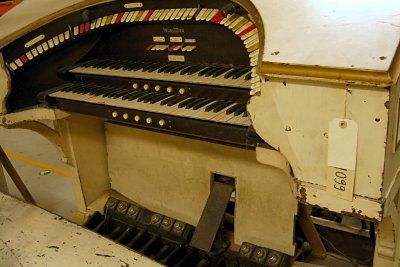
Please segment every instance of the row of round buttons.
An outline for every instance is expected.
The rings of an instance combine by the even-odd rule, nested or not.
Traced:
[[[168,93],[172,93],[174,89],[173,88],[172,86],[168,86],[166,89],[166,90]],[[156,85],[154,88],[154,90],[158,92],[159,91],[161,90],[161,86],[160,85]],[[179,90],[179,94],[185,94],[186,90],[185,88],[180,88]],[[148,84],[144,84],[143,87],[144,90],[146,90],[150,89],[150,85]],[[137,83],[135,83],[132,85],[133,89],[137,89],[139,88],[139,84]]]
[[[136,122],[140,122],[142,119],[139,115],[135,115],[134,117],[134,121]],[[150,117],[147,117],[145,120],[147,124],[151,124],[153,121],[154,120]],[[164,126],[166,124],[165,120],[161,119],[158,122],[158,123],[160,126]],[[118,112],[115,111],[111,114],[113,118],[117,118],[119,116]],[[123,119],[128,120],[129,118],[129,114],[125,113],[122,115]]]

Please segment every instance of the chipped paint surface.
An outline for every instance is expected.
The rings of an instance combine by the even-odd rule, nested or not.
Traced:
[[[3,266],[80,266],[112,266],[131,267],[135,266],[146,267],[156,267],[161,265],[133,251],[127,249],[101,236],[39,208],[25,203],[0,193],[0,265]]]
[[[256,132],[271,145],[285,156],[291,165],[295,177],[299,182],[323,188],[324,194],[318,193],[316,198],[311,197],[310,192],[299,192],[299,198],[303,199],[307,198],[307,203],[322,206],[337,212],[352,212],[352,207],[363,212],[363,216],[379,219],[381,214],[380,202],[382,198],[382,188],[386,146],[388,115],[388,111],[385,104],[389,99],[389,89],[356,85],[327,83],[319,81],[309,81],[271,78],[267,81],[262,83],[260,96],[253,96],[248,107]],[[325,191],[327,172],[328,141],[329,137],[328,130],[329,122],[335,118],[341,118],[353,120],[359,125],[354,194],[360,198],[364,198],[366,203],[370,203],[371,207],[357,208],[359,201],[332,201],[336,199]]]
[[[286,64],[320,66],[355,69],[387,71],[390,67],[400,39],[400,0],[386,0],[382,1],[366,0],[362,2],[341,0],[334,1],[304,0],[293,1],[289,0],[252,0],[262,17],[266,34],[266,43],[263,55],[264,62],[273,62]]]

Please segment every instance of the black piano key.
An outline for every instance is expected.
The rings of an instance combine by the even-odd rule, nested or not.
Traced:
[[[90,90],[89,95],[95,95],[97,93],[101,93],[104,89],[105,91],[104,87],[94,87]]]
[[[181,71],[180,74],[183,75],[187,74],[190,70],[199,66],[200,65],[189,65],[189,66]]]
[[[76,93],[78,94],[82,92],[89,87],[86,85],[81,85],[79,86],[75,89],[70,92]]]
[[[205,68],[201,70],[198,72],[198,76],[200,76],[200,77],[205,75],[208,71],[213,70],[214,67],[208,67],[206,68]]]
[[[146,67],[150,66],[152,63],[153,62],[148,62],[138,65],[131,70],[136,71],[137,71],[141,70]]]
[[[184,249],[183,246],[179,245],[175,247],[168,253],[168,254],[164,259],[160,260],[160,263],[168,266],[172,266],[172,262],[176,260],[177,259],[177,255],[178,257]]]
[[[154,62],[149,65],[143,68],[143,71],[146,72],[151,72],[158,68],[163,64],[159,62]]]
[[[59,91],[65,92],[69,92],[78,87],[78,85],[76,84],[68,84],[68,85],[64,87]]]
[[[252,72],[250,71],[247,75],[246,73],[245,80],[247,81],[252,79]]]
[[[109,92],[109,88],[102,88],[102,89],[97,91],[96,89],[96,92],[91,95],[97,96],[100,96],[105,93]]]
[[[215,78],[221,75],[230,70],[231,70],[231,68],[225,67],[223,68],[222,68],[219,70],[216,71],[211,75]]]
[[[235,68],[225,74],[224,77],[226,79],[227,79],[231,78],[234,74],[240,70],[241,69]]]
[[[244,74],[248,73],[249,69],[250,68],[244,68],[238,71],[234,74],[232,76],[233,79],[237,79],[244,75]]]
[[[137,99],[139,100],[136,101],[141,102],[147,103],[148,102],[144,102],[151,99],[157,96],[157,93],[152,92],[145,96],[143,96]]]
[[[226,114],[229,115],[240,109],[244,104],[240,103],[237,104],[227,109]]]
[[[171,97],[171,95],[167,94],[159,94],[158,96],[150,100],[149,103],[152,104],[156,103],[168,97]]]
[[[114,70],[118,69],[121,69],[128,64],[127,61],[120,61],[119,63],[115,64],[111,67],[109,68],[112,69],[116,69]]]
[[[194,67],[188,71],[187,72],[186,74],[189,75],[191,75],[195,73],[204,69],[205,68],[207,67],[200,65]]]
[[[133,239],[127,244],[127,248],[128,247],[132,248],[139,240],[145,236],[147,231],[146,229],[142,229],[139,233],[137,233]]]
[[[105,65],[105,60],[101,59],[98,60],[94,63],[93,63],[91,67],[96,68],[100,68],[100,65],[101,67],[104,63]]]
[[[178,108],[182,108],[186,107],[186,105],[190,104],[192,102],[197,100],[199,98],[193,97],[191,97],[183,101],[178,104]]]
[[[137,93],[130,96],[125,100],[132,101],[143,95],[149,93],[145,91],[138,91]]]
[[[91,91],[95,89],[95,87],[89,86],[82,86],[80,89],[75,92],[75,93],[82,94],[87,94],[91,92]]]
[[[108,97],[112,97],[115,93],[120,92],[120,89],[116,88],[111,89],[110,87],[108,90],[108,92],[101,94],[101,96],[106,98]]]
[[[180,102],[185,100],[186,99],[188,98],[184,96],[179,96],[173,99],[171,99],[165,104],[168,106],[172,106]]]
[[[215,67],[206,72],[204,76],[206,77],[210,77],[211,76],[216,72],[222,69],[224,69],[224,67],[218,66]]]
[[[212,111],[215,107],[225,102],[223,101],[218,101],[214,102],[214,103],[210,105],[205,108],[205,111],[208,112]]]
[[[190,109],[195,105],[205,100],[205,98],[199,98],[191,102],[185,106],[186,109]]]
[[[197,110],[209,104],[215,100],[210,99],[206,99],[194,105],[193,108],[195,110]]]
[[[225,102],[224,100],[222,103],[216,106],[213,110],[214,113],[216,113],[228,107],[234,103],[230,101]]]
[[[169,102],[170,101],[174,100],[180,97],[181,97],[183,96],[175,95],[171,95],[171,97],[163,100],[160,102],[160,105],[167,105]]]
[[[234,112],[234,116],[239,116],[245,112],[246,112],[246,104],[243,104],[243,106],[239,108],[239,109]]]
[[[186,64],[181,64],[177,66],[171,70],[170,71],[169,73],[172,74],[174,74],[188,67]]]
[[[133,95],[138,93],[138,91],[131,91],[129,94],[122,96],[122,100],[128,100],[126,99]]]
[[[119,98],[130,93],[131,92],[133,91],[129,89],[121,89],[121,91],[119,91],[119,92],[109,96],[113,98],[115,99]]]
[[[95,59],[93,59],[88,61],[83,62],[78,65],[80,67],[91,67],[92,65],[97,63],[99,61]]]
[[[175,68],[181,65],[182,64],[177,63],[175,64],[174,64],[165,68],[163,72],[164,73],[168,73]]]
[[[134,62],[128,63],[125,67],[124,65],[123,70],[128,70],[132,69],[138,65],[144,63],[141,61],[136,61],[138,62]]]
[[[111,65],[116,63],[116,61],[114,60],[104,60],[103,62],[97,65],[97,68],[105,69],[109,67]]]
[[[166,64],[158,69],[157,72],[160,73],[164,72],[165,70],[166,69],[176,64],[177,63],[166,63]]]

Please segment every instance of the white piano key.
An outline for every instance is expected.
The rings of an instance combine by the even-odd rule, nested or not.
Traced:
[[[37,57],[39,53],[38,52],[36,48],[33,48],[31,51],[31,52],[33,56],[33,57]]]
[[[189,20],[193,18],[196,13],[198,9],[196,8],[192,8],[192,9],[187,17],[187,20]]]
[[[117,13],[116,13],[112,16],[111,23],[111,24],[115,24],[117,18],[119,14]]]
[[[22,67],[23,65],[23,61],[22,63],[21,58],[20,60],[19,58],[15,60],[15,62],[18,67]]]
[[[124,12],[123,16],[121,17],[121,21],[122,23],[125,22],[130,12],[129,11],[125,11],[127,12]]]
[[[203,10],[202,8],[198,14],[195,19],[196,21],[200,21],[204,14],[208,9],[207,8],[203,8]]]
[[[101,24],[102,18],[97,18],[95,26],[95,28],[99,28]]]
[[[44,42],[43,41],[42,46],[45,52],[46,51],[49,49],[48,43],[47,45],[47,42]]]
[[[33,58],[33,56],[31,52],[29,51],[25,53],[27,54],[26,55],[29,60],[32,60]]]
[[[79,26],[75,26],[73,29],[73,33],[76,37],[79,33]]]
[[[165,20],[170,20],[170,19],[172,15],[175,11],[177,9],[170,9],[166,15],[164,19]]]
[[[13,70],[17,70],[18,68],[18,66],[13,62],[9,64],[10,68]]]
[[[210,13],[205,20],[208,21],[209,21],[217,14],[219,10],[217,9],[213,9]]]
[[[183,15],[187,9],[185,8],[182,9],[181,8],[175,18],[175,20],[180,20]]]
[[[154,10],[152,14],[149,19],[149,21],[153,21],[158,13],[159,13],[160,10]]]
[[[201,16],[200,20],[202,21],[206,20],[206,19],[213,10],[214,9],[206,9],[206,10],[202,16]]]
[[[170,18],[170,20],[175,20],[176,17],[180,11],[180,9],[175,9],[175,10],[172,14]]]
[[[64,36],[65,40],[69,40],[70,38],[70,31],[68,30],[64,32]]]
[[[96,20],[95,19],[91,21],[90,28],[91,30],[95,29],[96,24]]]
[[[107,16],[106,16],[102,17],[102,18],[100,26],[103,27],[105,26],[107,20]]]
[[[64,34],[62,33],[58,35],[58,38],[60,43],[64,42],[65,38],[64,40]]]
[[[39,44],[36,48],[39,54],[42,54],[44,51],[42,46],[40,45]]]
[[[191,8],[187,8],[186,10],[185,8],[185,11],[181,17],[181,20],[185,20],[189,17],[188,16],[190,13],[192,9]]]

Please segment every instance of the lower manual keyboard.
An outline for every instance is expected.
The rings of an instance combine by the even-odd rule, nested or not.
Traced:
[[[71,112],[100,117],[109,121],[160,131],[229,144],[253,149],[257,146],[268,146],[253,130],[246,109],[246,103],[240,103],[232,101],[191,96],[164,93],[144,90],[137,90],[122,88],[114,88],[88,84],[79,84],[69,83],[57,87],[38,96],[40,101],[45,102],[48,106]]]
[[[206,98],[174,95],[164,93],[150,92],[143,90],[137,90],[118,88],[107,88],[93,85],[71,84],[67,84],[58,88],[59,90],[49,95],[50,97],[74,100],[89,103],[106,105],[111,107],[115,107],[153,112],[162,114],[203,120],[241,126],[250,126],[251,123],[246,111],[246,103],[238,103],[230,101],[215,100]]]

